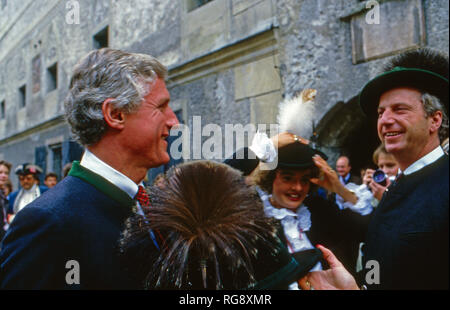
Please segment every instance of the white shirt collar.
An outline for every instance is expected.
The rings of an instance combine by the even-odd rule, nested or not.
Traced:
[[[439,158],[445,154],[441,146],[438,146],[432,151],[418,160],[408,167],[403,172],[404,175],[408,175],[413,173],[438,160]],[[400,168],[398,172],[401,172]]]
[[[87,148],[81,160],[80,165],[86,168],[103,177],[118,187],[125,192],[133,199],[138,191],[138,185],[129,178],[104,162],[97,157],[91,152]]]
[[[273,206],[270,202],[271,195],[267,195],[261,198],[263,202],[265,214],[268,216],[282,221],[283,226],[285,226],[283,222],[289,218],[293,218],[304,231],[308,231],[311,226],[311,218],[310,220],[311,215],[308,207],[303,204],[294,212],[294,211],[284,208],[277,208]]]

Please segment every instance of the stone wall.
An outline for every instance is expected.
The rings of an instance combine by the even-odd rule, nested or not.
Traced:
[[[367,1],[349,0],[215,0],[188,12],[186,0],[134,0],[132,5],[123,0],[35,1],[3,1],[0,10],[0,102],[5,101],[5,118],[0,120],[0,158],[11,160],[15,166],[24,160],[33,161],[33,151],[25,150],[27,145],[34,148],[62,135],[65,140],[69,139],[69,131],[62,120],[63,104],[73,66],[85,54],[94,48],[93,36],[103,29],[107,29],[110,47],[152,54],[169,67],[168,87],[171,93],[173,107],[182,117],[181,121],[192,128],[194,116],[201,116],[203,124],[216,123],[224,130],[225,124],[275,123],[279,102],[284,98],[293,96],[304,88],[318,89],[316,120],[319,141],[330,156],[331,163],[342,150],[366,161],[378,142],[373,129],[365,122],[355,99],[362,86],[379,72],[382,66],[389,58],[402,50],[424,45],[448,51],[448,20],[449,2],[445,0],[379,0],[381,16],[379,25],[368,25],[365,21]],[[58,88],[49,92],[47,69],[57,62]],[[68,13],[74,9],[73,2],[79,3],[79,24],[68,22]],[[19,87],[26,85],[26,105],[21,109]],[[398,39],[381,36],[376,33],[398,34]]]

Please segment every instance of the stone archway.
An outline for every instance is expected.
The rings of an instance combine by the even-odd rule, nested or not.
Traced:
[[[350,158],[354,174],[359,173],[359,170],[368,166],[374,166],[372,162],[372,156],[373,152],[378,146],[380,142],[377,135],[376,127],[376,123],[367,119],[361,110],[358,103],[358,95],[346,102],[339,102],[331,108],[320,121],[316,129],[318,146],[329,156],[329,164],[334,167],[337,159],[340,154],[346,154]]]

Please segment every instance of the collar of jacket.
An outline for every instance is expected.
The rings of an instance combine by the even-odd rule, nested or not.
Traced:
[[[101,176],[82,166],[81,166],[79,161],[74,161],[70,170],[69,175],[75,177],[79,178],[85,181],[93,186],[111,198],[122,204],[120,205],[131,206],[135,204],[134,200],[126,193],[118,187]]]

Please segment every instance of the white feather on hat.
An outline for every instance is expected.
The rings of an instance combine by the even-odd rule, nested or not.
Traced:
[[[317,93],[316,89],[305,89],[300,94],[293,98],[286,98],[280,105],[277,120],[280,127],[280,132],[289,132],[304,138],[309,139],[313,133],[313,123],[316,105],[314,101]]]

